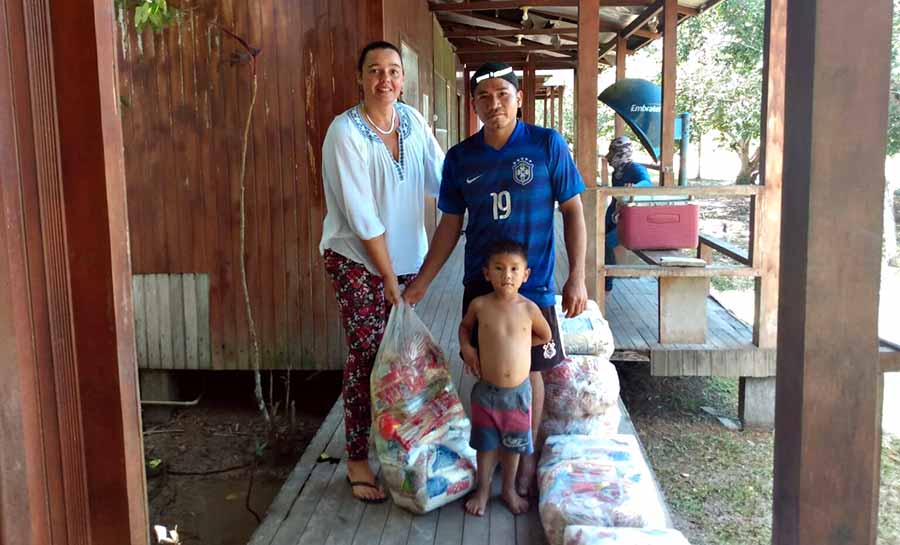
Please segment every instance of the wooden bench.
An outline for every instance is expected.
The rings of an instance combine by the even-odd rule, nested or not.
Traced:
[[[706,264],[698,266],[672,265],[666,260],[684,257],[682,253],[674,251],[631,250],[646,264],[642,265],[611,265],[606,267],[607,276],[655,276],[658,280],[658,307],[659,343],[664,344],[684,343],[691,344],[702,344],[706,343],[707,321],[707,311],[706,304],[709,293],[710,276],[757,276],[757,271],[748,266],[750,261],[746,251],[727,242],[701,234],[696,256]],[[738,266],[726,265],[713,265],[711,253],[715,250],[738,262]]]

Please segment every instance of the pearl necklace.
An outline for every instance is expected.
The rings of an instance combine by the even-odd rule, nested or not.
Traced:
[[[369,122],[380,134],[385,135],[390,135],[395,129],[394,124],[396,117],[396,111],[392,106],[392,114],[389,128],[387,131],[380,129],[377,125],[371,118],[366,111],[363,105],[363,112],[366,118]]]

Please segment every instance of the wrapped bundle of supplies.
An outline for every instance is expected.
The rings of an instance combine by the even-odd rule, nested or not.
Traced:
[[[646,529],[624,528],[612,528],[572,525],[566,527],[564,534],[564,545],[691,545],[679,531],[672,529]]]
[[[569,525],[599,526],[603,527],[666,528],[666,518],[652,479],[635,438],[629,435],[593,436],[573,435],[563,436],[559,435],[547,438],[538,468],[539,499],[539,511],[550,545],[564,545],[564,532]]]
[[[614,339],[609,325],[595,301],[589,299],[585,311],[573,318],[565,318],[561,305],[561,297],[557,296],[556,309],[559,318],[560,332],[564,349],[567,355],[592,355],[608,359],[614,353]]]
[[[428,330],[408,304],[401,302],[392,309],[371,375],[371,394],[375,446],[385,482],[395,503],[415,513],[425,513],[467,494],[475,484],[475,452],[469,446],[470,423],[454,388],[446,359]]]
[[[556,366],[544,372],[545,397],[544,414],[539,433],[538,444],[551,435],[561,434],[606,435],[617,431],[621,414],[618,407],[619,383],[616,369],[605,357],[572,355],[566,358]]]

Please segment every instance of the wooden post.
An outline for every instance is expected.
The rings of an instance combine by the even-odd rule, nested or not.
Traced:
[[[761,126],[761,193],[751,201],[750,259],[753,265],[761,270],[761,276],[755,280],[755,315],[753,335],[753,343],[762,348],[775,348],[777,337],[778,290],[782,178],[784,135],[784,98],[786,46],[786,0],[770,0],[766,20],[767,29],[764,56],[763,116]]]
[[[548,114],[547,107],[548,101],[547,97],[542,97],[542,115],[543,119],[542,122],[542,126],[548,127]]]
[[[558,117],[557,115],[558,122],[559,132],[563,133],[564,127],[564,119],[563,115],[564,109],[564,99],[565,87],[561,85],[558,100]]]
[[[115,9],[108,1],[38,2],[3,0],[0,4],[0,109],[0,211],[4,226],[0,241],[3,252],[0,269],[0,344],[5,360],[0,450],[0,542],[42,545],[53,543],[146,544],[148,524],[134,337],[120,98],[117,91]]]
[[[662,78],[661,130],[660,161],[661,170],[660,172],[661,186],[674,186],[676,182],[673,169],[675,104],[676,86],[676,69],[677,59],[676,55],[677,35],[677,0],[664,0],[663,19],[663,45]]]
[[[615,80],[617,82],[625,78],[626,70],[627,39],[620,35],[616,39],[616,51]],[[624,134],[625,123],[621,116],[615,114],[615,129],[614,136],[617,137]]]
[[[604,266],[604,254],[602,248],[605,238],[605,223],[601,221],[605,214],[605,199],[599,200],[596,192],[591,190],[597,186],[597,94],[599,31],[599,0],[579,0],[578,15],[578,56],[576,78],[576,163],[588,189],[583,195],[585,220],[587,232],[586,281],[589,296],[597,301],[603,310],[605,293],[604,284],[605,274],[601,270]]]
[[[773,530],[773,545],[875,544],[879,486],[881,405],[877,323],[880,272],[885,146],[891,42],[892,0],[872,0],[863,6],[841,0],[811,0],[787,3],[784,133],[782,240],[778,325]],[[777,30],[771,0],[766,3],[772,13],[771,32]],[[847,180],[853,180],[852,195],[848,195]]]
[[[546,97],[544,103],[545,116],[546,116],[548,105],[549,107],[549,125],[547,125],[545,121],[545,126],[552,128],[555,128],[555,93],[555,87],[550,87],[548,91],[548,95],[549,101]]]
[[[529,56],[524,69],[524,80],[523,84],[524,90],[524,96],[522,110],[522,118],[526,123],[535,124],[535,111],[536,101],[535,97],[536,87],[536,83],[534,57],[530,55]]]
[[[472,73],[466,66],[463,71],[464,75],[465,108],[466,112],[465,117],[465,137],[471,136],[477,132],[478,122],[477,115],[475,111],[470,88],[471,75]]]

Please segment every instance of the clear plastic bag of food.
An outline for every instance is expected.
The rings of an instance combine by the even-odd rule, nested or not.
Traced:
[[[566,318],[561,308],[561,299],[559,299],[556,308],[559,320],[560,333],[565,355],[593,355],[607,358],[611,357],[615,349],[613,336],[609,325],[596,303],[589,299],[587,307],[583,313],[573,318]]]
[[[605,437],[574,435],[556,435],[548,438],[544,445],[541,460],[538,467],[538,480],[540,493],[539,512],[550,545],[563,545],[565,527],[571,525],[615,527],[666,528],[665,512],[650,473],[634,437],[627,435],[616,435]]]
[[[622,415],[619,405],[613,405],[599,415],[569,419],[553,418],[543,418],[539,429],[537,445],[542,446],[548,437],[556,435],[578,435],[605,436],[617,434]]]
[[[566,358],[556,366],[543,373],[545,388],[545,401],[544,410],[545,418],[569,420],[589,416],[601,415],[613,405],[617,405],[619,393],[619,382],[616,369],[606,358],[595,356],[571,356]]]
[[[371,389],[374,441],[384,480],[395,503],[415,513],[425,513],[463,496],[473,488],[475,481],[475,452],[469,445],[470,423],[453,385],[446,358],[426,327],[407,303],[401,302],[392,309],[371,375]]]
[[[574,525],[566,526],[564,534],[564,545],[691,545],[679,531],[672,529],[656,529],[614,528]]]

